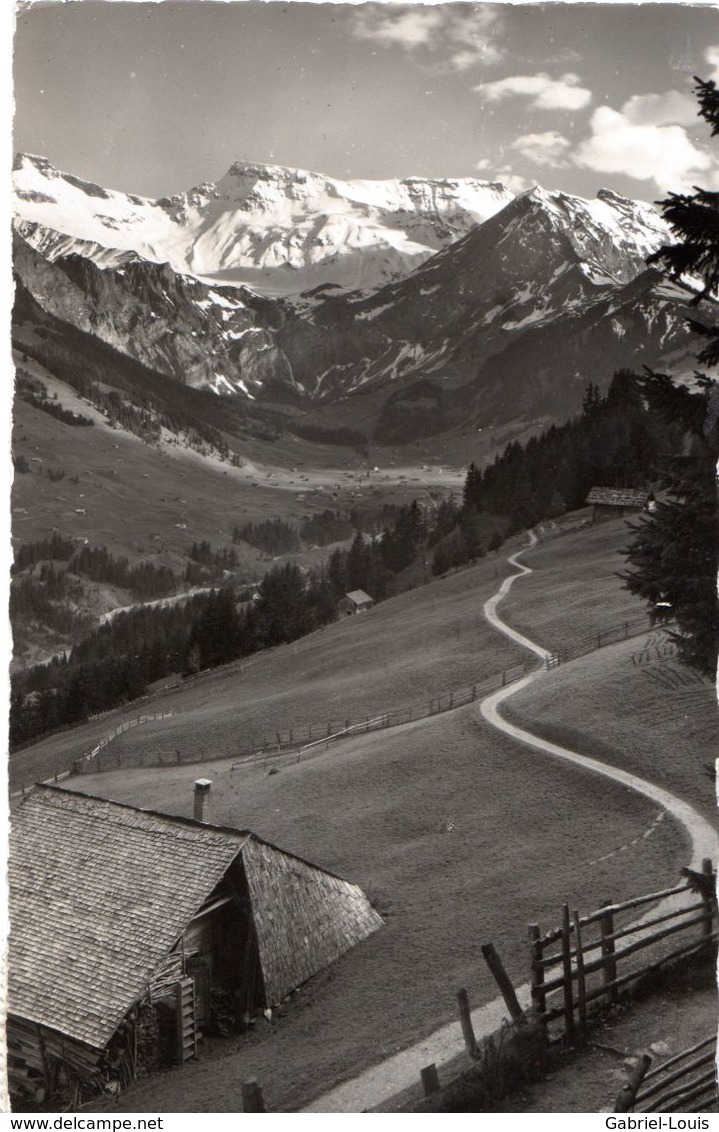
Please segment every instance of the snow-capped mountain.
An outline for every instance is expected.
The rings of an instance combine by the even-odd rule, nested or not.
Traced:
[[[119,253],[134,253],[149,261],[169,263],[175,271],[214,281],[247,285],[269,294],[295,293],[323,283],[370,288],[406,273],[505,206],[514,196],[502,183],[469,179],[339,180],[306,171],[238,162],[217,182],[204,184],[175,197],[154,200],[106,189],[58,170],[44,158],[22,154],[16,161],[14,175],[16,210],[23,236],[49,258],[78,252],[107,267]]]
[[[453,385],[474,378],[479,366],[490,357],[496,361],[509,347],[540,326],[566,324],[571,316],[588,310],[646,272],[646,256],[670,238],[668,229],[652,207],[604,191],[592,202],[535,188],[514,199],[499,213],[426,262],[411,275],[368,294],[343,296],[330,293],[307,297],[301,312],[305,332],[299,336],[289,324],[279,334],[280,341],[293,334],[293,368],[296,380],[315,395],[350,391],[392,378],[433,375]],[[527,358],[530,369],[541,364],[541,358]]]
[[[692,372],[692,344],[686,321],[691,292],[646,268],[646,256],[672,237],[655,208],[603,189],[593,201],[537,188],[509,199],[482,222],[469,222],[466,182],[406,182],[365,183],[334,197],[337,181],[282,170],[235,166],[223,181],[169,202],[146,202],[79,183],[33,160],[21,162],[26,196],[42,193],[66,204],[74,192],[81,193],[74,234],[67,233],[72,217],[46,200],[25,200],[17,238],[16,275],[40,310],[185,384],[268,403],[303,400],[306,405],[368,391],[378,403],[424,382],[443,399],[443,409],[427,427],[441,427],[470,418],[487,422],[544,414],[563,419],[577,409],[587,380],[606,386],[616,368],[651,365]],[[348,199],[376,225],[379,207],[402,214],[393,231],[405,240],[422,230],[424,243],[419,265],[379,287],[347,290],[330,278],[298,296],[259,295],[254,289],[209,280],[207,267],[228,262],[237,251],[240,228],[247,248],[278,247],[274,224],[282,210],[325,232],[332,200],[346,225]],[[430,256],[429,239],[441,240],[435,228],[439,201],[464,233]],[[355,278],[375,272],[379,245],[363,242],[350,274]],[[161,232],[176,234],[175,252],[186,269],[159,260],[172,243]],[[297,277],[326,270],[304,252]],[[349,271],[351,241],[345,239],[335,261]],[[99,207],[117,223],[101,240]],[[43,188],[30,189],[30,170],[41,171]],[[294,247],[284,228],[285,272]],[[405,191],[414,204],[402,213],[397,200]],[[321,198],[324,210],[319,217],[313,211]],[[214,276],[233,274],[225,265]],[[419,203],[435,217],[426,220]]]

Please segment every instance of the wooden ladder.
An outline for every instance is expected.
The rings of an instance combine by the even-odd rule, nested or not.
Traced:
[[[185,977],[176,984],[176,1002],[178,1063],[182,1063],[196,1056],[197,1050],[197,1032],[195,1006],[195,987],[194,980],[189,977]]]

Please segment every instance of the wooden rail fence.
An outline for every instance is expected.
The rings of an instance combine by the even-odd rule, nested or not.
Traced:
[[[677,1112],[688,1113],[715,1111],[717,1100],[716,1053],[718,1036],[714,1033],[698,1043],[665,1061],[652,1071],[647,1072],[653,1060],[648,1054],[642,1055],[625,1085],[618,1095],[614,1112],[668,1113]]]
[[[614,904],[608,904],[584,917],[564,904],[561,925],[545,933],[540,932],[539,924],[529,924],[530,982],[532,1005],[553,1038],[584,1041],[588,1026],[588,1013],[593,1005],[612,1003],[622,989],[669,960],[687,956],[715,942],[719,937],[716,925],[717,905],[712,861],[704,859],[701,874],[683,870],[688,878],[677,886]],[[637,909],[649,909],[640,922],[635,919]]]
[[[654,627],[654,623],[650,615],[645,614],[638,617],[578,639],[547,655],[545,659],[545,665],[548,670],[554,668],[571,660],[577,659],[601,648],[641,634],[648,631]]]
[[[259,743],[236,749],[232,754],[174,750],[162,752],[120,750],[110,753],[106,749],[113,739],[141,723],[165,719],[178,713],[172,711],[148,713],[123,722],[86,754],[73,761],[72,768],[60,772],[48,780],[57,782],[71,775],[105,771],[127,767],[201,763],[235,757],[232,771],[247,765],[282,760],[289,753],[299,761],[314,749],[350,736],[402,725],[463,706],[516,682],[535,667],[535,660],[528,660],[480,682],[442,693],[428,701],[418,702],[364,719],[331,720],[292,727],[263,736]],[[549,669],[612,643],[643,633],[651,627],[651,617],[644,615],[579,640],[571,645],[545,655],[545,667]],[[188,678],[193,682],[218,675],[218,670],[214,669]],[[233,662],[222,669],[236,667],[239,662]],[[182,685],[171,690],[176,695]]]
[[[522,1065],[537,1065],[540,1076],[553,1045],[581,1045],[587,1038],[597,1010],[615,1001],[630,984],[670,963],[696,953],[715,954],[718,937],[716,879],[711,860],[704,859],[700,873],[683,868],[684,880],[676,886],[606,905],[583,917],[565,903],[559,925],[543,934],[536,923],[528,925],[531,1006],[523,1011],[514,987],[493,944],[482,945],[482,953],[502,995],[511,1022],[503,1022],[499,1035],[506,1040],[508,1059]],[[618,1097],[614,1111],[669,1112],[712,1111],[717,1098],[715,1059],[717,1040],[715,1034],[647,1072],[652,1060],[647,1054],[640,1059]],[[485,1077],[492,1064],[497,1034],[479,1040],[475,1034],[467,989],[457,991],[458,1014],[467,1058]],[[421,1068],[420,1079],[425,1099],[462,1084],[461,1074],[441,1086],[435,1062]],[[469,1088],[481,1091],[484,1082],[475,1076]],[[504,1111],[499,1109],[450,1109],[438,1111]],[[511,1081],[498,1095],[511,1091]],[[645,914],[637,921],[638,910]]]

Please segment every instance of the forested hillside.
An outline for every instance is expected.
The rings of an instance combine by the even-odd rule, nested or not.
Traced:
[[[377,602],[497,549],[508,535],[582,506],[592,485],[661,488],[671,460],[684,441],[684,426],[652,412],[642,396],[639,378],[624,370],[614,376],[605,397],[592,382],[586,389],[582,414],[562,427],[554,427],[523,445],[514,442],[486,468],[468,467],[462,500],[389,507],[377,513],[327,511],[300,530],[276,519],[239,528],[235,535],[271,552],[292,551],[305,539],[356,532],[349,547],[336,546],[322,565],[308,570],[290,562],[272,567],[255,590],[233,577],[233,548],[214,548],[204,540],[189,547],[184,583],[223,584],[209,593],[189,596],[165,608],[146,608],[120,614],[82,637],[68,655],[14,676],[10,741],[15,745],[143,694],[148,684],[172,672],[193,673],[296,639],[336,619],[338,598],[350,590],[363,589]],[[114,559],[106,548],[81,547],[58,537],[20,549],[16,562],[11,606],[16,614],[34,607],[37,616],[68,616],[63,600],[80,576],[106,580],[145,600],[175,591],[179,580],[166,569]]]

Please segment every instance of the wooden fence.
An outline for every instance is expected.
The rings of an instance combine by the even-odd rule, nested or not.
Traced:
[[[107,735],[102,738],[92,750],[73,762],[73,773],[78,774],[100,769],[100,755],[114,739],[134,728],[152,722],[172,717],[174,713],[170,710],[165,712],[151,713],[146,713],[122,722]]]
[[[614,1112],[668,1113],[673,1112],[691,1113],[710,1111],[716,1111],[717,1095],[717,1077],[716,1064],[717,1034],[713,1033],[700,1042],[665,1061],[652,1071],[648,1072],[653,1059],[647,1054],[642,1055],[616,1101]]]
[[[644,614],[639,617],[625,621],[621,624],[597,632],[578,639],[567,645],[547,655],[545,659],[545,665],[548,670],[556,667],[568,661],[576,659],[611,644],[617,643],[648,631],[655,626],[650,615]]]
[[[603,1006],[610,1005],[634,982],[694,953],[714,956],[718,937],[716,879],[710,859],[703,860],[701,872],[683,868],[684,880],[674,887],[606,905],[583,917],[564,904],[560,926],[542,934],[537,924],[528,925],[531,1007],[525,1010],[493,944],[483,944],[481,951],[502,995],[511,1023],[503,1022],[499,1035],[505,1038],[509,1063],[514,1048],[514,1062],[540,1077],[548,1065],[547,1056],[558,1043],[578,1045],[585,1041],[596,1014]],[[715,1034],[647,1072],[652,1058],[643,1055],[617,1099],[614,1111],[660,1112],[711,1111],[716,1099]],[[497,1034],[478,1040],[475,1034],[467,990],[457,991],[459,1019],[467,1058],[482,1072],[491,1069]],[[462,1074],[441,1085],[435,1063],[423,1067],[419,1073],[425,1098],[462,1087]],[[479,1095],[484,1083],[476,1074],[468,1087]],[[446,1108],[436,1111],[504,1111],[500,1109]],[[411,1111],[435,1111],[419,1105]]]
[[[529,660],[477,683],[441,693],[437,697],[362,719],[331,720],[288,728],[262,737],[259,743],[238,748],[232,754],[197,751],[167,750],[163,752],[116,750],[105,750],[113,739],[141,723],[164,719],[176,713],[171,711],[146,714],[120,724],[88,753],[73,762],[73,766],[48,781],[58,781],[72,774],[99,772],[127,767],[193,764],[234,757],[233,771],[247,765],[285,759],[289,751],[299,761],[316,748],[322,748],[342,738],[398,726],[467,705],[519,680],[535,667],[536,661]],[[644,615],[579,640],[557,652],[545,654],[545,667],[549,669],[612,643],[643,633],[651,627],[651,617]],[[214,669],[188,678],[194,683],[203,678],[217,677],[218,670]],[[239,662],[233,662],[222,670],[237,666]],[[171,690],[176,695],[181,686]]]
[[[608,1004],[615,1000],[621,990],[669,960],[687,956],[715,942],[719,937],[716,925],[717,904],[712,863],[706,858],[699,873],[683,870],[689,879],[674,887],[603,907],[584,917],[564,904],[561,925],[543,934],[537,924],[529,924],[531,1001],[534,1008],[547,1027],[551,1037],[571,1042],[585,1040],[589,1013],[592,1006]],[[637,909],[648,909],[641,921],[636,921]]]

